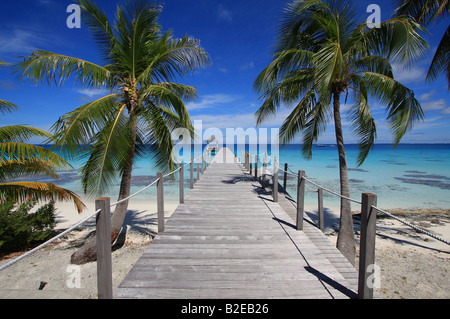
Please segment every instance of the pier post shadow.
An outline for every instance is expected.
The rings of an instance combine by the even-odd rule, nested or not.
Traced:
[[[304,269],[315,276],[320,280],[328,284],[335,289],[352,299],[356,299],[358,297],[357,293],[350,289],[346,287],[337,281],[329,277],[323,273],[313,267],[309,266],[305,266]]]

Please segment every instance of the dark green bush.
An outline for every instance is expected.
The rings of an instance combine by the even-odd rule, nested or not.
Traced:
[[[29,213],[37,202],[29,201],[18,205],[12,202],[7,203],[0,208],[0,252],[4,253],[16,251],[24,249],[36,243],[44,241],[50,237],[56,224],[55,215],[55,207],[53,202],[48,203],[37,209],[35,213]]]

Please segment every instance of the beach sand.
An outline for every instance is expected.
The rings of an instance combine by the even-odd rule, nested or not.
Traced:
[[[381,298],[396,299],[400,298],[415,299],[439,298],[446,299],[450,298],[450,246],[418,232],[390,218],[378,218],[377,223],[376,254],[376,264],[380,267],[381,275],[380,288],[376,289]],[[70,264],[70,257],[86,239],[93,234],[94,220],[88,222],[84,228],[75,230],[59,241],[29,256],[0,272],[0,298],[97,298],[96,263],[94,262],[76,267]],[[156,202],[135,201],[130,201],[129,210],[125,223],[127,230],[120,238],[119,243],[114,246],[112,255],[113,269],[113,286],[117,287],[149,244],[157,229]],[[432,232],[445,239],[450,240],[450,211],[422,210],[403,212],[400,217],[414,223],[418,226]],[[88,209],[79,216],[71,204],[58,204],[58,229],[66,229],[94,212],[94,202],[87,202]],[[336,242],[336,230],[338,226],[338,207],[326,207],[325,212],[325,232],[332,242]],[[177,202],[165,201],[166,216],[168,219],[177,206]],[[306,208],[310,217],[314,220],[314,207]],[[37,290],[42,281],[46,283],[42,290]],[[358,224],[356,220],[357,240],[358,242]],[[1,260],[0,265],[9,261]]]

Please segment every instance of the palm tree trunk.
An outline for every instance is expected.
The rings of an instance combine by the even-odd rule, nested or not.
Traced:
[[[134,111],[130,112],[130,134],[132,141],[130,152],[123,172],[121,181],[118,201],[128,197],[130,195],[131,185],[132,171],[134,159],[134,155],[136,146],[137,120],[137,117]],[[116,205],[111,221],[111,243],[113,243],[117,238],[123,225],[128,206],[128,200]]]
[[[340,225],[337,242],[337,247],[353,266],[355,264],[356,248],[356,244],[354,236],[353,223],[350,201],[341,197],[340,206]],[[342,130],[342,126],[340,112],[340,93],[333,93],[333,109],[335,124],[335,132],[337,145],[339,156],[339,165],[340,181],[341,195],[348,197],[350,197],[348,174],[348,169],[345,149]]]
[[[130,134],[132,141],[130,151],[122,176],[119,194],[118,201],[122,200],[130,195],[131,185],[132,170],[134,158],[136,140],[137,126],[137,116],[135,112],[135,107],[130,107]],[[96,242],[96,238],[94,237],[89,240],[78,250],[71,255],[71,264],[83,264],[97,260]],[[127,210],[128,206],[128,200],[127,200],[117,205],[111,219],[111,244],[114,243],[121,231]]]

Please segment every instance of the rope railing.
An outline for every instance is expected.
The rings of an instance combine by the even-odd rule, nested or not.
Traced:
[[[423,233],[435,239],[450,245],[450,242],[433,234],[410,223],[404,220],[399,218],[392,214],[375,206],[371,207],[382,213],[402,223],[403,224],[408,226],[419,232]],[[333,194],[337,196],[351,201],[361,205],[363,203],[362,202],[351,198],[340,194],[327,188],[320,185],[303,176],[302,178],[308,182],[314,185],[323,190]],[[283,169],[279,168],[279,169],[284,171]]]
[[[349,200],[358,204],[361,204],[361,201],[356,200],[346,196],[340,194],[322,186],[318,184],[303,176],[302,178],[306,181],[330,193],[342,198]]]
[[[261,153],[264,155],[263,166],[261,173],[261,184],[264,189],[266,186],[266,175],[271,175],[273,179],[272,194],[274,203],[278,201],[278,170],[284,172],[283,188],[287,194],[287,176],[289,175],[297,177],[296,223],[295,228],[298,230],[303,230],[303,222],[305,198],[305,192],[306,182],[318,187],[318,206],[319,228],[324,232],[323,197],[323,190],[334,195],[361,205],[360,255],[359,260],[358,291],[358,298],[363,299],[372,299],[374,295],[374,289],[372,281],[375,275],[375,247],[376,225],[376,213],[371,213],[375,210],[388,216],[418,231],[446,244],[450,245],[450,242],[397,217],[392,214],[381,209],[376,206],[377,196],[373,194],[363,193],[361,197],[361,201],[356,200],[324,187],[313,181],[305,177],[305,171],[300,170],[296,173],[292,172],[286,162],[284,169],[278,166],[276,156],[273,160],[274,174],[267,170],[267,153]],[[241,162],[244,168],[249,170],[252,175],[252,162],[255,167],[254,175],[256,180],[258,180],[258,171],[257,166],[260,155],[253,155],[247,152],[243,152],[241,156]],[[296,200],[289,195],[294,202]],[[255,161],[253,161],[253,156],[255,156]]]
[[[180,167],[175,170],[164,175],[162,173],[158,173],[158,177],[149,184],[138,191],[118,201],[104,207],[106,211],[109,219],[111,218],[110,208],[128,200],[136,196],[152,186],[158,183],[158,187],[163,193],[162,182],[163,178],[170,176],[180,171],[180,203],[184,202],[184,167],[191,164],[191,189],[193,184],[193,168],[192,164],[195,160],[198,166],[200,158],[202,162],[202,174],[207,166],[205,162],[205,167],[203,167],[204,159],[204,155],[211,155],[209,150],[205,153],[203,153],[194,158],[191,158],[191,161],[185,164],[180,164]],[[0,266],[0,271],[1,271],[11,266],[19,261],[44,248],[53,242],[68,234],[75,229],[81,226],[94,217],[96,217],[102,213],[102,209],[100,208],[90,215],[70,227],[59,234],[23,254]],[[161,222],[164,218],[163,199],[161,204],[162,195],[159,191],[157,195],[158,199],[158,232],[164,231],[164,227],[160,227]],[[112,298],[112,286],[105,288],[99,286],[103,286],[106,284],[98,282],[99,294],[99,298]],[[96,200],[96,209],[100,201],[109,203],[109,198],[104,198]],[[109,290],[111,291],[101,294],[100,292],[100,288],[103,291]],[[109,242],[108,240],[104,240],[105,244]],[[197,176],[199,176],[199,171],[197,171]],[[110,243],[109,245],[109,255],[110,253]],[[97,247],[97,251],[99,251],[99,247]],[[98,223],[97,225],[97,231],[98,229]],[[111,283],[107,285],[112,285]],[[99,258],[98,256],[97,263]]]
[[[377,207],[372,205],[371,207],[384,214],[412,228],[417,231],[425,234],[431,237],[448,245],[450,245],[450,241],[446,240],[435,235],[408,222],[399,218],[396,216]]]

